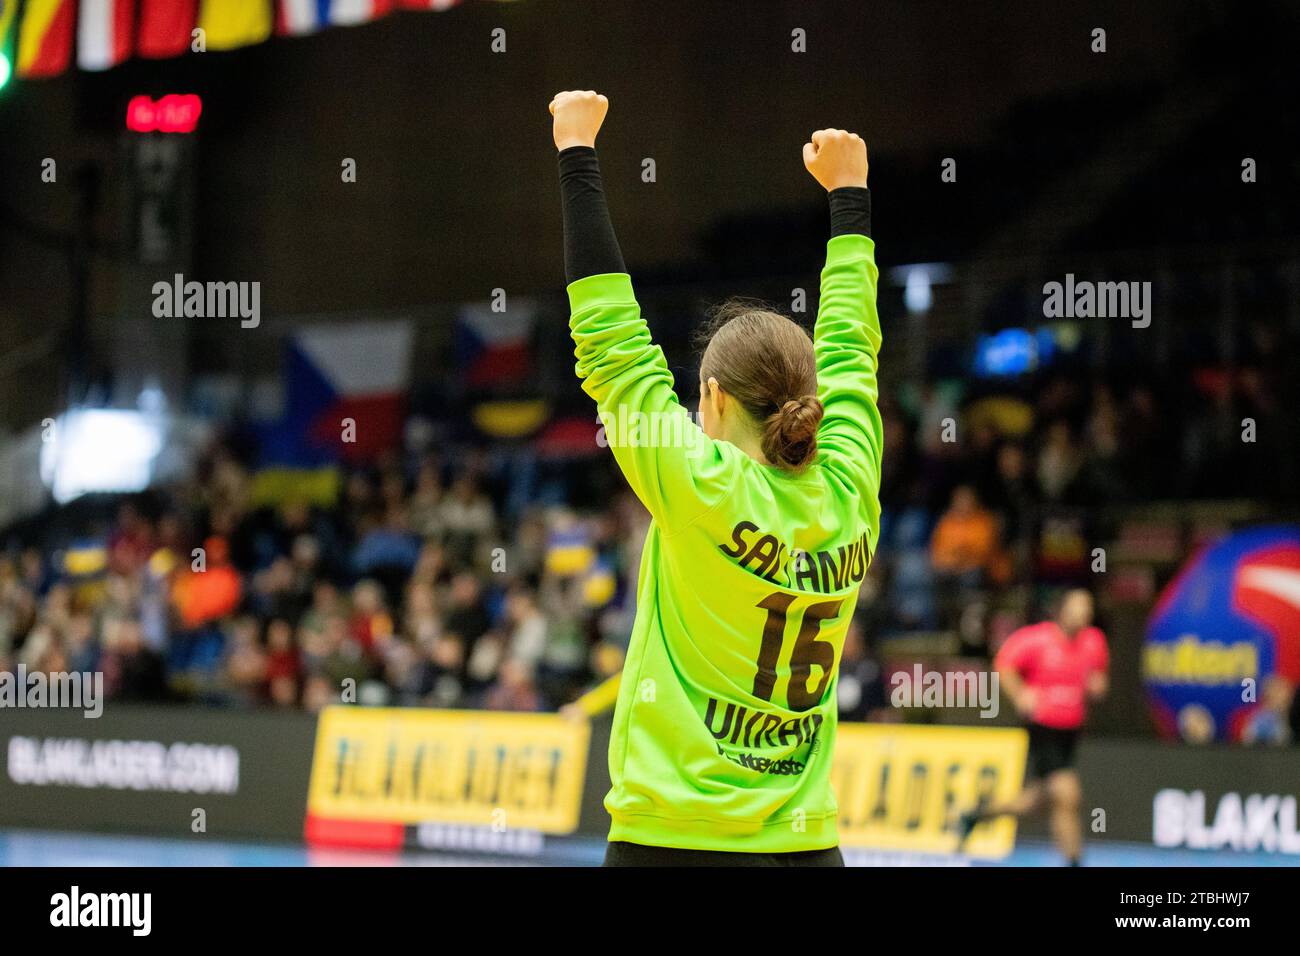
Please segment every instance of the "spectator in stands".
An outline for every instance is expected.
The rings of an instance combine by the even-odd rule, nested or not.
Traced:
[[[956,627],[960,615],[962,592],[982,588],[993,574],[1002,574],[997,522],[993,514],[982,507],[973,488],[968,485],[960,485],[954,490],[950,506],[937,523],[931,540],[930,555],[935,574],[941,614],[946,627]]]
[[[433,641],[441,635],[443,630],[443,622],[438,610],[435,588],[431,582],[422,578],[413,578],[406,588],[402,619],[402,635],[414,645],[427,651],[432,645]]]
[[[478,577],[471,572],[461,571],[453,577],[450,588],[448,609],[444,624],[445,633],[458,639],[463,645],[467,659],[473,656],[478,644],[491,628],[491,621],[483,596],[483,589]]]
[[[488,691],[483,703],[488,709],[500,711],[534,712],[541,709],[542,702],[534,684],[533,671],[525,661],[515,658],[507,657],[500,666],[499,678]]]
[[[531,672],[535,672],[547,649],[548,629],[546,617],[538,607],[534,593],[525,586],[516,586],[507,596],[507,620],[509,631],[506,647],[506,657],[522,663]]]
[[[1086,429],[1086,448],[1087,480],[1102,499],[1112,501],[1121,499],[1127,492],[1121,466],[1121,428],[1119,407],[1112,390],[1104,382],[1094,384],[1092,408]]]
[[[457,707],[463,705],[465,691],[464,678],[466,662],[464,642],[456,635],[440,635],[431,641],[411,689],[411,702],[442,708]]]
[[[7,559],[0,559],[0,657],[8,658],[17,650],[35,622],[38,610],[37,591],[27,585],[20,576],[17,563]]]
[[[414,691],[422,674],[424,657],[413,643],[398,635],[394,635],[380,647],[378,681],[368,688],[369,699],[387,704],[409,704],[418,702]]]
[[[294,642],[293,628],[289,621],[283,618],[275,618],[268,623],[266,634],[267,656],[265,676],[268,696],[272,704],[278,707],[292,707],[297,705],[299,697],[299,685],[301,666],[299,651]]]
[[[332,683],[325,675],[317,673],[308,675],[305,680],[303,692],[303,708],[311,713],[316,713],[325,707],[340,702],[340,692],[338,686]]]
[[[417,477],[415,487],[407,507],[407,524],[411,531],[425,539],[435,539],[442,537],[443,529],[441,517],[441,507],[443,496],[443,491],[436,463],[427,460],[421,464]]]
[[[20,561],[20,583],[35,596],[43,596],[51,582],[50,570],[45,557],[38,548],[25,548],[22,553]]]
[[[197,629],[231,614],[239,604],[243,588],[241,577],[229,560],[229,550],[225,537],[213,536],[205,541],[202,555],[197,559],[198,563],[182,573],[174,586],[173,592],[183,628]]]
[[[295,579],[293,562],[287,555],[274,557],[267,567],[252,576],[252,585],[248,598],[250,606],[262,617],[278,616],[295,617],[294,609],[299,603],[298,595],[294,593]]]
[[[1015,442],[1004,442],[998,449],[994,472],[983,498],[1001,519],[1001,538],[1007,549],[1013,577],[1021,581],[1031,567],[1035,523],[1040,503],[1040,496],[1035,482],[1029,472],[1029,465],[1023,446]]]
[[[110,700],[129,702],[156,702],[168,697],[163,659],[145,645],[139,622],[131,618],[117,618],[107,622],[104,633],[104,652],[100,665],[104,674],[105,697]]]
[[[922,389],[917,430],[922,451],[927,455],[933,457],[941,457],[954,454],[959,450],[955,443],[944,438],[952,430],[946,427],[949,420],[955,422],[957,410],[949,394],[936,386],[935,382],[926,382]]]
[[[1288,680],[1277,675],[1271,675],[1262,682],[1260,705],[1250,716],[1242,730],[1242,741],[1247,744],[1264,745],[1282,745],[1290,742],[1292,730],[1290,721],[1296,689]]]
[[[1075,443],[1068,421],[1058,418],[1048,427],[1039,456],[1037,474],[1039,486],[1046,499],[1053,502],[1062,502],[1072,498],[1077,490],[1076,483],[1083,464],[1083,455]]]
[[[244,615],[234,620],[227,643],[225,666],[224,695],[226,702],[233,705],[247,707],[264,702],[268,669],[268,659],[260,641],[260,629],[257,618]]]
[[[375,659],[381,655],[382,647],[392,635],[394,630],[393,620],[386,607],[384,592],[377,582],[365,578],[355,586],[352,593],[352,612],[348,625],[351,638],[365,655]]]
[[[112,673],[116,694],[315,709],[338,698],[347,679],[377,700],[448,707],[482,706],[490,700],[512,707],[559,706],[589,677],[617,669],[636,608],[635,582],[649,516],[635,497],[583,463],[581,478],[548,476],[510,485],[516,456],[444,452],[465,466],[449,489],[428,441],[369,469],[344,473],[334,505],[297,498],[273,507],[251,508],[249,471],[221,442],[202,457],[194,481],[114,503],[92,523],[18,532],[0,555],[0,668],[44,661]],[[1023,586],[1076,575],[1089,537],[1077,507],[1101,498],[1151,497],[1212,490],[1247,495],[1285,482],[1279,469],[1227,470],[1241,456],[1240,418],[1251,414],[1270,435],[1283,432],[1288,343],[1265,338],[1242,354],[1241,369],[1212,368],[1179,388],[1152,378],[1132,388],[1108,377],[1018,381],[1015,388],[962,396],[955,383],[928,382],[914,404],[904,388],[881,401],[886,449],[880,548],[860,595],[871,635],[953,628],[971,650],[1023,621]],[[581,512],[559,504],[590,484],[606,504]],[[1256,729],[1261,739],[1275,737],[1276,720],[1265,714]],[[964,413],[956,440],[944,442],[944,423]],[[1019,437],[1029,433],[1035,413],[1047,427],[1035,441]],[[265,633],[265,647],[253,647],[248,620]],[[505,547],[509,566],[494,566],[491,547]],[[1016,411],[1011,417],[988,413],[989,403]],[[197,568],[191,551],[203,544]]]
[[[992,513],[982,507],[973,488],[968,485],[960,485],[954,490],[950,506],[936,525],[931,542],[931,557],[934,567],[940,574],[962,578],[975,585],[980,584],[992,567],[997,556],[998,532],[996,521]]]
[[[311,604],[299,619],[299,627],[306,632],[319,632],[324,630],[327,619],[343,613],[343,604],[337,587],[331,581],[318,581],[313,590]]]
[[[129,500],[119,508],[117,525],[108,542],[109,567],[115,573],[129,575],[137,571],[148,559],[154,548],[153,526]]]
[[[400,505],[390,504],[385,506],[383,522],[371,522],[352,552],[351,569],[354,575],[376,579],[391,595],[399,594],[403,583],[408,579],[420,555],[420,542],[406,529],[404,509]]]
[[[64,651],[67,657],[69,671],[76,672],[93,672],[98,668],[100,649],[96,638],[94,620],[90,613],[79,611],[70,616],[66,625],[64,637]]]
[[[447,547],[453,556],[454,562],[461,565],[473,565],[480,557],[481,547],[494,530],[495,518],[491,502],[481,491],[473,474],[466,473],[458,477],[440,506],[439,517]]]

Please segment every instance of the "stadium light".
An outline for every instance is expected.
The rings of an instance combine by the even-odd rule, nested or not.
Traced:
[[[922,268],[914,268],[909,271],[905,282],[904,299],[907,310],[912,314],[926,312],[930,309],[933,299],[930,279],[928,273]]]
[[[952,280],[953,270],[950,264],[939,262],[921,262],[892,267],[887,274],[891,284],[902,287],[904,304],[910,314],[919,314],[927,312],[933,305],[933,286],[947,283]]]
[[[58,442],[43,442],[40,452],[39,468],[42,481],[49,487],[56,502],[64,504],[86,493],[129,493],[145,490],[152,480],[155,461],[162,449],[164,436],[162,425],[152,416],[130,409],[71,409],[58,418],[55,427],[60,438]]]

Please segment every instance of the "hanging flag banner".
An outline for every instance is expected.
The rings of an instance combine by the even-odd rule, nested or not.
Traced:
[[[532,338],[536,317],[536,305],[533,301],[515,298],[504,311],[496,311],[490,303],[475,303],[463,307],[457,321],[454,344],[457,365],[465,388],[474,389],[526,381],[532,373]]]
[[[327,13],[329,4],[324,0],[277,0],[275,34],[283,36],[294,36],[315,33],[328,24]]]
[[[204,31],[207,48],[216,51],[230,50],[263,42],[270,37],[273,18],[269,0],[200,0],[198,27]]]
[[[75,0],[26,0],[19,32],[17,72],[22,77],[35,78],[56,76],[66,70],[71,58],[76,9]]]
[[[390,12],[393,6],[393,0],[333,0],[329,5],[329,24],[339,26],[352,26],[372,21],[381,18]]]
[[[17,33],[16,73],[26,79],[52,78],[66,71],[73,60],[75,42],[77,67],[87,71],[105,71],[134,56],[151,59],[178,57],[190,49],[229,51],[261,43],[273,36],[303,36],[331,27],[356,26],[377,21],[396,11],[444,11],[460,5],[464,0],[25,0],[0,0],[0,53],[6,45],[11,31]]]
[[[140,0],[140,15],[138,23],[137,53],[143,58],[168,58],[181,55],[189,48],[197,21],[197,0]]]
[[[309,476],[341,461],[368,462],[383,452],[400,445],[415,329],[408,319],[310,325],[295,332],[286,349],[284,411],[279,419],[262,426],[260,438],[262,469],[254,483],[278,488],[286,482],[285,475]]]
[[[19,0],[0,0],[0,56],[7,54],[9,37],[15,19]],[[6,77],[0,77],[1,85]]]
[[[312,34],[330,26],[353,26],[381,19],[393,10],[393,0],[278,0],[276,14],[276,34],[284,36],[292,36]]]
[[[83,70],[102,71],[117,65],[130,56],[135,5],[134,0],[82,0],[77,33],[77,63]]]
[[[459,4],[462,0],[397,0],[399,8],[410,10],[430,10],[437,11],[449,9]]]

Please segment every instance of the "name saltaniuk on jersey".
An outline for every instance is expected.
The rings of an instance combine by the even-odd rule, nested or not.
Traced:
[[[736,560],[738,566],[770,582],[796,590],[818,593],[834,593],[863,580],[870,562],[868,536],[866,532],[851,542],[836,549],[812,552],[790,548],[776,536],[759,528],[753,521],[741,520],[732,529],[731,542],[718,545],[723,553]]]

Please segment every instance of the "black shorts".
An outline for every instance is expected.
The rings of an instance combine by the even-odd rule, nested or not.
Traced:
[[[1064,730],[1030,723],[1027,728],[1029,735],[1029,741],[1027,763],[1027,778],[1041,780],[1058,771],[1073,768],[1075,764],[1075,753],[1079,734],[1079,730]]]
[[[759,853],[699,850],[651,846],[619,841],[608,842],[603,866],[611,867],[844,867],[844,860],[838,847],[818,850],[774,853]]]

